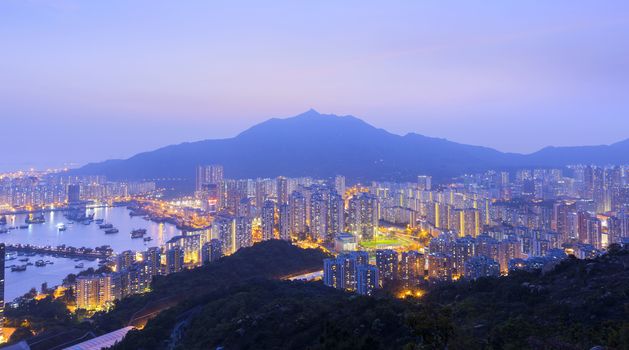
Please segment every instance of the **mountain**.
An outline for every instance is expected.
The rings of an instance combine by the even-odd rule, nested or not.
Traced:
[[[467,145],[412,133],[400,136],[372,126],[355,117],[320,114],[313,109],[294,117],[283,119],[274,118],[254,126],[233,138],[209,140],[178,144],[139,154],[124,160],[110,160],[99,163],[92,163],[75,170],[74,174],[105,175],[111,179],[185,178],[192,184],[196,164],[222,163],[225,168],[225,176],[233,178],[247,178],[285,176],[309,176],[325,178],[341,174],[354,181],[387,180],[413,181],[418,174],[429,174],[438,179],[453,177],[463,173],[494,169],[509,169],[532,166],[560,166],[577,163],[607,164],[629,163],[629,140],[608,146],[568,147],[549,147],[528,155],[500,152],[491,148]]]

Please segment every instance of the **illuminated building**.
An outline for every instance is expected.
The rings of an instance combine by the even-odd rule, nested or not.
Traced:
[[[77,308],[88,310],[100,310],[105,308],[116,299],[116,285],[113,273],[104,275],[79,276],[76,280],[75,288]]]
[[[209,184],[220,184],[223,180],[223,165],[212,164],[214,165],[200,165],[197,167],[196,178],[196,191],[202,191],[204,185]]]
[[[384,250],[376,250],[376,265],[380,274],[380,278],[384,281],[391,281],[397,279],[398,275],[398,255],[396,251],[389,249]]]
[[[337,258],[341,266],[341,283],[344,289],[351,291],[356,291],[356,270],[357,266],[367,265],[369,261],[368,254],[365,252],[360,252],[357,251],[341,254]]]
[[[374,238],[378,228],[378,203],[377,198],[366,193],[360,193],[349,200],[349,215],[348,220],[349,232],[354,234],[361,240],[370,240]]]
[[[135,263],[124,271],[117,273],[120,289],[120,297],[126,297],[132,295],[144,293],[149,289],[152,278],[147,265],[139,263]]]
[[[353,234],[344,232],[339,232],[341,233],[336,234],[334,248],[336,252],[340,253],[350,251],[355,251],[357,248],[357,239]]]
[[[377,267],[370,265],[359,265],[356,269],[356,290],[358,294],[363,295],[372,295],[374,291],[380,287],[379,271]]]
[[[288,198],[289,194],[288,189],[288,182],[286,178],[281,176],[277,178],[277,196],[278,204],[284,204],[288,202]]]
[[[452,257],[451,265],[453,272],[459,275],[464,275],[464,266],[465,262],[475,256],[475,239],[469,236],[456,239],[451,253]]]
[[[240,216],[236,218],[235,239],[235,251],[241,248],[246,247],[250,247],[252,244],[252,221],[250,217],[246,216]]]
[[[315,241],[323,241],[327,239],[327,217],[328,211],[327,206],[327,202],[322,193],[317,191],[313,193],[311,197],[310,214],[310,226],[309,224],[311,238]]]
[[[483,277],[498,277],[500,274],[500,266],[497,262],[492,259],[485,256],[477,256],[471,258],[465,262],[464,271],[463,275],[467,278],[472,279],[477,279]]]
[[[334,237],[337,233],[345,231],[345,218],[344,203],[343,199],[341,195],[336,193],[330,193],[328,200],[328,213],[327,217],[328,221],[327,226],[327,237]]]
[[[431,253],[427,255],[428,275],[428,279],[435,281],[446,281],[451,279],[452,275],[452,259],[450,255],[443,253]]]
[[[150,276],[162,275],[161,258],[161,248],[157,247],[150,247],[144,254],[143,263],[147,266],[147,270]]]
[[[306,202],[305,198],[302,193],[297,191],[293,191],[290,196],[289,201],[289,214],[290,218],[289,222],[290,226],[290,232],[291,236],[302,239],[306,231]]]
[[[340,175],[337,175],[335,178],[334,187],[336,191],[337,194],[342,195],[345,193],[346,188],[346,184],[345,177]]]
[[[419,175],[418,178],[417,186],[419,190],[431,191],[432,187],[432,178],[431,176],[423,175]]]
[[[222,251],[223,255],[229,255],[234,253],[236,248],[236,229],[235,218],[230,215],[217,215],[212,225],[212,237],[217,237],[220,241],[222,245]]]
[[[174,246],[166,251],[166,274],[169,274],[182,271],[184,267],[184,252],[182,248],[178,246]]]
[[[206,242],[202,247],[202,264],[207,264],[205,263],[213,262],[219,259],[223,256],[222,249],[222,245],[219,239],[212,239],[210,242]]]
[[[339,260],[335,258],[331,258],[327,259],[324,259],[324,275],[323,280],[325,285],[331,287],[339,289],[343,288],[341,272],[342,268],[341,269],[341,264]]]
[[[283,240],[290,241],[291,237],[290,232],[291,232],[290,219],[290,208],[288,203],[279,205],[279,224],[278,222],[279,230],[279,238]]]
[[[134,252],[130,250],[127,250],[120,253],[116,256],[116,271],[118,272],[123,271],[130,267],[135,261],[135,252]]]
[[[401,253],[400,261],[399,266],[399,276],[402,281],[407,288],[415,286],[424,278],[426,261],[424,255],[417,251],[406,251]]]
[[[262,208],[261,215],[262,240],[270,240],[274,238],[275,218],[275,202],[270,200],[266,200]]]

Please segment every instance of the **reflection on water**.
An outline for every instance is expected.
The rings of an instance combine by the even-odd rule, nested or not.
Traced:
[[[129,217],[127,208],[121,207],[94,209],[95,219],[104,219],[104,223],[112,223],[120,232],[115,234],[107,234],[94,223],[87,225],[80,223],[71,223],[64,217],[62,212],[50,212],[45,214],[46,223],[40,224],[32,224],[26,229],[16,229],[0,235],[0,241],[9,244],[29,244],[41,246],[55,246],[64,244],[68,246],[79,247],[95,247],[105,245],[111,246],[116,253],[126,250],[143,251],[149,247],[162,245],[172,237],[181,233],[173,224],[151,222],[139,217]],[[54,264],[43,267],[28,266],[27,271],[21,272],[13,272],[9,269],[5,269],[5,300],[11,300],[25,293],[32,287],[39,289],[42,283],[47,282],[49,286],[58,285],[68,273],[81,271],[73,266],[77,264],[73,259],[57,258],[46,256],[43,260],[52,260]],[[130,233],[133,229],[146,228],[147,236],[153,237],[151,241],[146,242],[142,239],[132,239]],[[25,224],[26,214],[7,216],[8,226],[19,226]],[[97,267],[97,262],[82,261],[86,267]],[[66,227],[66,231],[59,231],[56,226],[63,223]],[[17,260],[7,261],[7,265],[20,264]],[[40,258],[32,257],[33,262]]]

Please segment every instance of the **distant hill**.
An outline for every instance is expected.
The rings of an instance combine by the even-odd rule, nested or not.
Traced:
[[[219,163],[224,165],[226,176],[232,178],[247,178],[285,176],[309,176],[326,178],[341,174],[354,181],[387,180],[413,181],[418,174],[429,174],[438,179],[448,178],[466,173],[491,169],[508,169],[531,166],[562,166],[575,163],[602,164],[629,163],[629,140],[608,146],[566,147],[549,147],[528,155],[500,152],[491,148],[461,144],[444,139],[428,137],[413,133],[401,136],[374,127],[355,117],[347,116],[325,115],[311,110],[292,118],[280,119],[274,118],[254,126],[233,138],[200,141],[169,146],[152,151],[141,153],[124,160],[110,160],[99,163],[92,163],[73,171],[77,174],[104,175],[112,179],[186,178],[192,184],[195,166],[200,164]]]
[[[363,297],[325,287],[319,282],[308,283],[259,280],[246,283],[226,283],[223,288],[201,303],[166,311],[148,323],[142,331],[132,331],[115,349],[232,349],[496,349],[589,349],[595,346],[605,346],[609,349],[627,349],[629,342],[629,268],[629,250],[612,249],[610,253],[593,260],[568,259],[549,271],[519,272],[506,277],[447,283],[430,288],[423,299],[398,300],[383,292],[375,297]]]

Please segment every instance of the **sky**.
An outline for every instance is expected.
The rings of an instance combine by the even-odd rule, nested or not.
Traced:
[[[620,1],[365,1],[125,1],[1,0],[0,13],[0,170],[70,166],[113,158],[122,158],[170,144],[212,138],[232,137],[251,126],[272,117],[289,117],[313,108],[324,114],[352,115],[397,134],[412,132],[512,152],[530,153],[546,146],[608,144],[629,138],[629,1]]]

